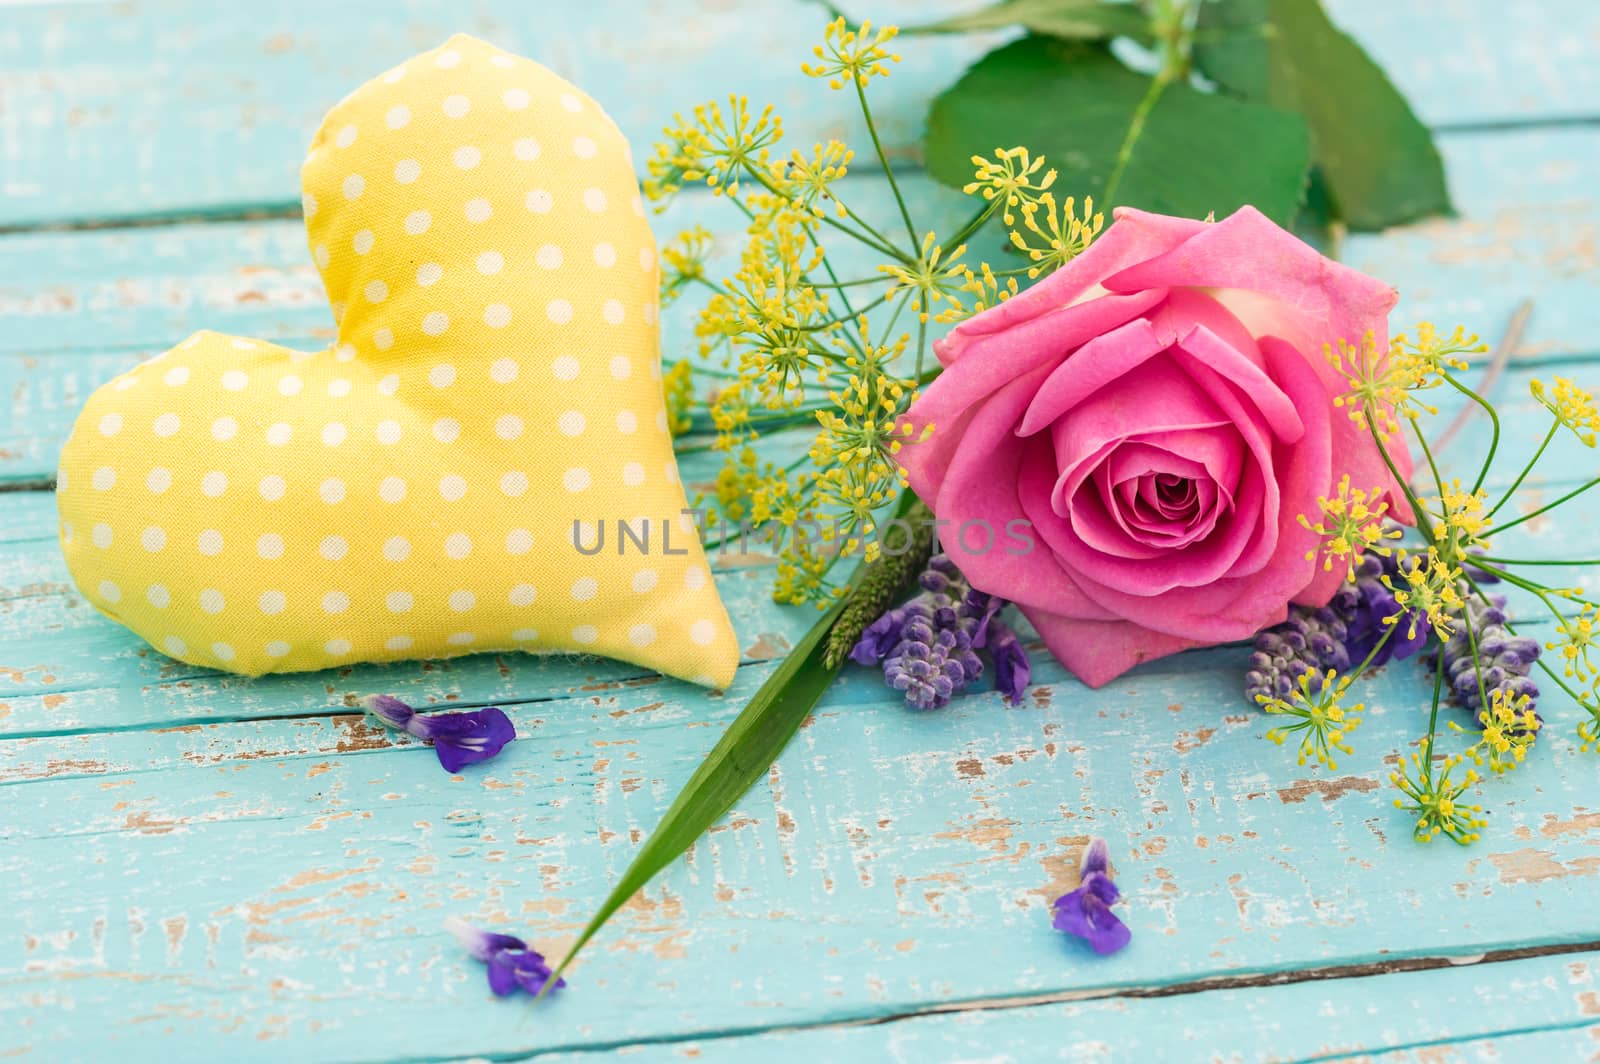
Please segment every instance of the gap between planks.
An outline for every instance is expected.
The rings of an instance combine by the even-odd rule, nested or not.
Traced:
[[[195,224],[216,224],[278,220],[297,220],[303,217],[299,200],[287,200],[256,203],[225,204],[197,210],[169,210],[98,217],[46,219],[0,225],[0,237],[37,233],[156,228]],[[1600,114],[1585,114],[1530,118],[1496,118],[1437,123],[1428,130],[1433,135],[1468,135],[1600,128]],[[891,161],[890,171],[894,176],[921,175],[927,171],[919,162]],[[848,183],[881,179],[881,171],[848,174],[843,180]]]
[[[1227,990],[1270,988],[1301,983],[1361,979],[1450,968],[1482,966],[1538,958],[1600,952],[1600,939],[1577,942],[1497,949],[1467,956],[1419,956],[1292,970],[1262,971],[1204,976],[1173,984],[1142,986],[1115,986],[1029,995],[969,999],[874,1016],[790,1024],[737,1026],[706,1031],[580,1044],[554,1045],[531,1051],[474,1054],[473,1059],[508,1064],[559,1054],[609,1053],[632,1047],[729,1040],[763,1035],[823,1031],[879,1026],[953,1013],[1007,1012],[1082,1001],[1165,998]],[[1374,1048],[1374,1052],[1387,1053],[1454,1042],[1446,1039]],[[421,1064],[430,1058],[386,1058],[386,1064]],[[1530,1032],[1536,1028],[1511,1028],[1493,1033],[1492,1037]],[[1350,1059],[1348,1052],[1309,1060]],[[1586,1019],[1576,1027],[1594,1022]]]

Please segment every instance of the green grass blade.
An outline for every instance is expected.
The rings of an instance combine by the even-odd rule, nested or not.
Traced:
[[[827,637],[835,620],[849,599],[847,595],[834,604],[799,642],[756,693],[689,780],[556,970],[558,976],[616,911],[723,816],[753,784],[765,774],[835,678],[840,666],[827,667],[822,663]]]

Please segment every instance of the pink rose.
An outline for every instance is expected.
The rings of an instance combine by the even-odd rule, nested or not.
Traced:
[[[1030,290],[963,323],[935,347],[944,370],[907,412],[913,426],[934,426],[927,441],[906,446],[900,456],[912,488],[947,526],[941,537],[975,588],[1016,601],[1058,659],[1089,686],[1102,685],[1138,663],[1191,647],[1242,639],[1285,618],[1289,602],[1325,605],[1345,573],[1309,557],[1319,542],[1296,518],[1319,516],[1318,502],[1348,472],[1355,487],[1384,489],[1393,515],[1410,521],[1410,512],[1369,435],[1331,401],[1349,387],[1324,357],[1324,345],[1372,334],[1383,351],[1395,291],[1373,278],[1332,262],[1247,206],[1222,222],[1208,223],[1123,209],[1089,250]],[[1007,529],[1026,529],[1034,547],[1025,553]],[[1411,469],[1404,443],[1391,448],[1403,474]]]

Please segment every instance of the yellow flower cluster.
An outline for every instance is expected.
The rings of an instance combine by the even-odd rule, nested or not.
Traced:
[[[1386,576],[1382,579],[1404,610],[1384,618],[1384,624],[1395,625],[1403,618],[1410,617],[1407,638],[1415,638],[1420,622],[1426,620],[1440,640],[1448,640],[1454,632],[1455,617],[1464,606],[1459,589],[1461,569],[1443,558],[1436,547],[1430,545],[1425,554],[1400,555],[1400,571],[1402,580],[1398,583]]]
[[[1441,833],[1463,845],[1476,841],[1484,824],[1481,805],[1463,802],[1463,794],[1481,778],[1469,767],[1458,782],[1451,775],[1466,759],[1460,755],[1449,755],[1436,767],[1432,761],[1432,741],[1425,741],[1421,752],[1414,752],[1401,760],[1399,770],[1391,774],[1391,781],[1406,797],[1394,800],[1394,807],[1412,812],[1417,818],[1413,836],[1420,841],[1430,841]]]
[[[1048,191],[1056,175],[1023,147],[997,150],[992,159],[976,158],[971,193],[983,201],[975,218],[948,242],[916,227],[879,143],[864,88],[899,59],[886,49],[897,31],[834,20],[804,71],[839,88],[853,86],[886,184],[914,246],[907,249],[854,211],[842,195],[856,155],[837,138],[792,152],[782,146],[782,121],[769,107],[758,109],[738,95],[675,117],[649,163],[645,193],[660,206],[693,184],[735,203],[747,222],[735,269],[718,277],[712,234],[698,225],[667,244],[662,251],[664,300],[704,288],[706,301],[697,317],[698,366],[719,379],[707,405],[714,449],[727,455],[712,499],[716,518],[756,523],[779,556],[778,599],[822,603],[840,590],[827,577],[838,557],[858,552],[871,560],[878,553],[878,513],[902,492],[905,482],[894,456],[907,440],[926,438],[933,426],[912,427],[903,421],[922,377],[931,320],[955,321],[1003,301],[1019,291],[1018,277],[1054,270],[1084,250],[1101,228],[1102,217]],[[968,240],[997,213],[1003,217],[1014,245],[1027,254],[1029,265],[1003,270],[964,261]],[[761,464],[754,449],[766,434],[809,428],[814,435],[803,458],[785,470]],[[849,238],[883,261],[875,276],[841,280],[823,239]],[[667,374],[675,431],[688,427],[689,361]],[[894,332],[904,310],[912,332]]]
[[[681,360],[671,366],[663,376],[663,385],[667,404],[668,428],[673,436],[684,435],[692,426],[692,408],[694,404],[691,363],[686,360]]]
[[[888,76],[888,63],[899,63],[901,56],[888,52],[884,46],[898,34],[898,27],[881,27],[874,33],[871,21],[863,21],[858,29],[851,30],[845,18],[841,15],[826,27],[824,44],[814,47],[813,54],[820,61],[816,64],[802,64],[802,71],[812,77],[828,79],[830,87],[836,90],[853,83],[858,89],[865,88],[872,76]]]
[[[1491,694],[1489,706],[1476,714],[1482,731],[1479,739],[1465,752],[1478,765],[1485,765],[1495,774],[1502,774],[1522,764],[1535,741],[1541,722],[1527,694],[1511,696],[1502,688],[1496,688]]]
[[[1435,531],[1435,545],[1442,555],[1458,560],[1465,560],[1470,550],[1488,548],[1487,532],[1492,520],[1485,508],[1488,502],[1487,490],[1465,491],[1458,479],[1451,481],[1437,498],[1438,506],[1436,514],[1439,519]]]
[[[1293,717],[1293,723],[1272,728],[1267,733],[1267,738],[1280,745],[1293,736],[1299,738],[1299,764],[1304,765],[1313,759],[1330,770],[1337,769],[1334,752],[1352,753],[1345,736],[1359,726],[1363,703],[1344,704],[1352,678],[1330,669],[1324,674],[1309,670],[1301,674],[1297,686],[1286,699],[1265,695],[1257,696],[1264,713]]]
[[[1413,418],[1424,412],[1435,415],[1437,408],[1422,401],[1418,394],[1443,384],[1448,371],[1468,368],[1462,356],[1487,350],[1477,337],[1458,327],[1447,337],[1442,337],[1430,322],[1418,323],[1414,337],[1404,333],[1394,336],[1386,350],[1380,348],[1370,332],[1356,345],[1341,337],[1335,345],[1325,345],[1325,357],[1346,380],[1350,391],[1334,400],[1336,406],[1347,408],[1351,419],[1364,430],[1373,427],[1385,437],[1399,430],[1396,415]]]
[[[1347,567],[1347,578],[1353,581],[1361,555],[1369,550],[1386,555],[1390,549],[1382,545],[1383,540],[1400,537],[1400,529],[1386,529],[1384,523],[1389,504],[1379,500],[1380,489],[1364,490],[1352,487],[1347,473],[1341,479],[1333,497],[1318,497],[1321,518],[1315,524],[1304,514],[1298,516],[1299,523],[1322,538],[1320,552],[1324,557],[1324,571],[1331,570],[1337,560]],[[1305,555],[1308,560],[1315,560],[1319,552],[1316,548]]]
[[[1568,379],[1557,376],[1553,378],[1554,384],[1553,393],[1547,395],[1544,383],[1537,379],[1530,381],[1530,390],[1535,399],[1552,412],[1559,423],[1569,428],[1586,447],[1596,447],[1597,433],[1600,429],[1600,414],[1595,407],[1592,394]]]

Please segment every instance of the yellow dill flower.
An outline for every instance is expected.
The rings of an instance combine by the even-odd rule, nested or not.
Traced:
[[[1009,277],[1002,283],[987,262],[980,264],[978,273],[967,267],[963,267],[963,280],[956,291],[970,295],[972,300],[971,306],[963,306],[957,294],[946,292],[946,298],[949,305],[933,318],[939,323],[953,323],[961,321],[1009,299],[1020,291],[1016,276]]]
[[[966,267],[959,261],[966,249],[964,244],[945,256],[942,246],[935,244],[935,234],[931,231],[924,236],[917,262],[911,266],[896,264],[881,265],[878,270],[892,278],[886,294],[890,298],[902,290],[911,290],[910,308],[919,315],[919,321],[926,322],[930,320],[932,309],[942,301],[958,305],[954,293],[960,291],[965,281]]]
[[[709,406],[709,413],[716,432],[716,438],[712,445],[714,450],[731,451],[756,437],[756,433],[750,422],[751,406],[742,382],[737,382],[716,391],[712,397]]]
[[[812,48],[818,64],[803,63],[801,67],[803,73],[813,77],[829,79],[830,87],[837,90],[851,83],[866,88],[870,77],[889,75],[888,63],[898,63],[901,57],[887,51],[884,45],[899,33],[895,26],[879,27],[874,34],[871,21],[863,21],[858,29],[850,29],[845,18],[841,16],[828,24],[824,32],[824,44]]]
[[[1381,543],[1384,539],[1400,537],[1400,529],[1386,531],[1383,522],[1388,509],[1388,502],[1378,501],[1381,491],[1378,487],[1368,491],[1351,488],[1349,474],[1344,474],[1333,497],[1319,497],[1317,501],[1322,516],[1314,525],[1305,514],[1297,516],[1300,525],[1322,538],[1320,553],[1324,554],[1324,571],[1332,570],[1336,560],[1342,560],[1347,568],[1347,578],[1354,581],[1357,563],[1368,549],[1385,556],[1391,551]],[[1314,560],[1320,551],[1314,549],[1306,554],[1307,560]]]
[[[1458,586],[1461,570],[1442,558],[1437,549],[1430,546],[1425,556],[1401,554],[1400,574],[1404,582],[1399,586],[1386,574],[1381,580],[1404,610],[1384,618],[1384,624],[1395,625],[1404,617],[1410,617],[1407,638],[1415,638],[1420,622],[1426,619],[1440,640],[1448,640],[1454,632],[1454,617],[1463,607]]]
[[[1000,200],[1003,220],[1008,227],[1015,224],[1014,209],[1036,201],[1055,181],[1057,174],[1053,168],[1034,180],[1045,164],[1045,157],[1032,158],[1027,148],[1018,146],[1008,149],[995,149],[993,160],[977,155],[970,157],[975,169],[974,180],[962,188],[966,195],[980,194],[987,201]]]
[[[1482,730],[1480,738],[1465,752],[1475,763],[1486,766],[1497,775],[1515,768],[1523,762],[1529,749],[1533,746],[1542,723],[1532,706],[1532,699],[1527,694],[1511,696],[1502,687],[1491,691],[1489,706],[1476,714]]]
[[[1458,325],[1449,337],[1441,337],[1432,322],[1418,322],[1414,338],[1402,332],[1391,340],[1389,360],[1397,377],[1410,392],[1434,387],[1442,383],[1441,374],[1447,369],[1465,370],[1469,365],[1462,355],[1482,353],[1487,349],[1478,336],[1468,334]]]
[[[741,176],[749,169],[768,170],[769,149],[782,138],[782,123],[769,104],[759,114],[752,112],[747,97],[730,94],[726,111],[716,100],[695,107],[691,122],[675,114],[674,124],[664,129],[665,140],[657,144],[655,154],[647,164],[649,177],[644,190],[654,200],[663,200],[687,183],[703,181],[718,193],[736,194]]]
[[[715,483],[715,500],[717,512],[729,523],[737,523],[748,515],[752,497],[761,482],[756,452],[750,446],[743,446],[736,455],[730,454],[719,471]]]
[[[1463,794],[1480,780],[1477,773],[1469,767],[1460,782],[1452,781],[1451,774],[1465,761],[1459,754],[1445,758],[1435,774],[1432,765],[1424,763],[1422,754],[1414,752],[1400,761],[1400,770],[1391,774],[1391,782],[1406,796],[1393,801],[1396,808],[1410,811],[1417,816],[1413,836],[1419,841],[1430,841],[1442,833],[1463,846],[1479,839],[1478,831],[1486,822],[1481,818],[1482,806],[1462,801]]]
[[[1287,738],[1299,736],[1298,761],[1303,766],[1312,758],[1331,770],[1337,768],[1333,752],[1352,753],[1345,737],[1359,725],[1364,704],[1343,705],[1352,679],[1329,668],[1325,674],[1310,670],[1301,674],[1297,685],[1288,699],[1262,694],[1256,698],[1265,713],[1293,717],[1293,723],[1272,728],[1265,734],[1268,739],[1282,746]]]
[[[826,145],[816,144],[811,155],[806,156],[796,149],[788,160],[773,164],[773,176],[791,202],[820,218],[825,212],[822,203],[832,201],[839,216],[843,217],[848,213],[831,190],[833,183],[846,175],[854,153],[838,140],[830,140]]]
[[[1544,383],[1536,379],[1530,382],[1530,390],[1535,399],[1551,411],[1559,422],[1569,428],[1586,447],[1596,447],[1597,433],[1600,429],[1600,414],[1595,407],[1592,394],[1568,379],[1557,376],[1553,378],[1554,384],[1553,394],[1547,395]]]
[[[1594,605],[1585,605],[1576,616],[1560,621],[1557,626],[1559,639],[1546,644],[1547,649],[1560,651],[1564,660],[1564,671],[1566,675],[1585,682],[1600,675],[1590,655],[1596,650],[1600,627],[1597,623],[1597,616],[1600,612]]]
[[[903,337],[892,347],[867,345],[864,352],[852,352],[842,361],[851,374],[842,388],[829,392],[834,407],[816,412],[820,429],[811,446],[810,457],[818,471],[817,490],[822,502],[836,510],[839,530],[863,537],[876,530],[872,512],[891,500],[905,481],[905,474],[893,458],[908,436],[897,420],[916,395],[911,383],[895,377],[887,368],[903,351],[908,338]],[[865,544],[870,558],[876,549],[875,541]]]
[[[664,209],[666,201],[686,184],[694,184],[704,180],[706,164],[702,145],[704,136],[695,123],[684,119],[681,114],[674,114],[673,123],[663,129],[663,139],[655,144],[652,157],[647,162],[647,177],[642,187],[645,197],[663,205],[657,209]]]
[[[1600,692],[1592,688],[1577,699],[1580,706],[1590,717],[1578,725],[1577,730],[1583,752],[1590,752],[1600,749]],[[1600,686],[1599,680],[1595,686]]]
[[[706,280],[705,266],[713,245],[713,234],[703,226],[698,225],[681,232],[672,240],[661,247],[659,256],[663,267],[661,287],[663,304],[669,303],[691,284]]]
[[[1044,192],[1035,201],[1022,203],[1023,226],[1043,243],[1037,246],[1019,230],[1010,230],[1010,239],[1017,248],[1026,253],[1033,264],[1028,271],[1029,279],[1037,278],[1041,273],[1053,272],[1086,250],[1103,226],[1103,215],[1094,213],[1093,198],[1085,198],[1082,217],[1076,213],[1074,197],[1068,197],[1058,206],[1053,193]],[[1038,219],[1043,214],[1043,225]]]
[[[1406,371],[1396,367],[1387,353],[1380,350],[1372,333],[1367,332],[1358,346],[1339,338],[1337,346],[1324,344],[1324,354],[1332,366],[1345,378],[1350,390],[1334,399],[1334,406],[1347,409],[1349,418],[1363,430],[1373,427],[1384,437],[1400,431],[1395,412],[1414,418],[1419,408],[1434,414],[1437,410],[1419,403],[1413,404],[1407,388],[1409,378]]]
[[[1487,491],[1483,489],[1473,492],[1464,491],[1459,480],[1452,480],[1438,499],[1439,507],[1439,527],[1436,537],[1447,553],[1456,558],[1463,558],[1471,547],[1488,547],[1488,541],[1485,534],[1491,522],[1485,510],[1487,502]]]
[[[691,408],[694,404],[690,362],[685,359],[677,362],[670,367],[663,376],[663,387],[667,403],[668,427],[672,436],[679,436],[688,431],[692,424]]]

